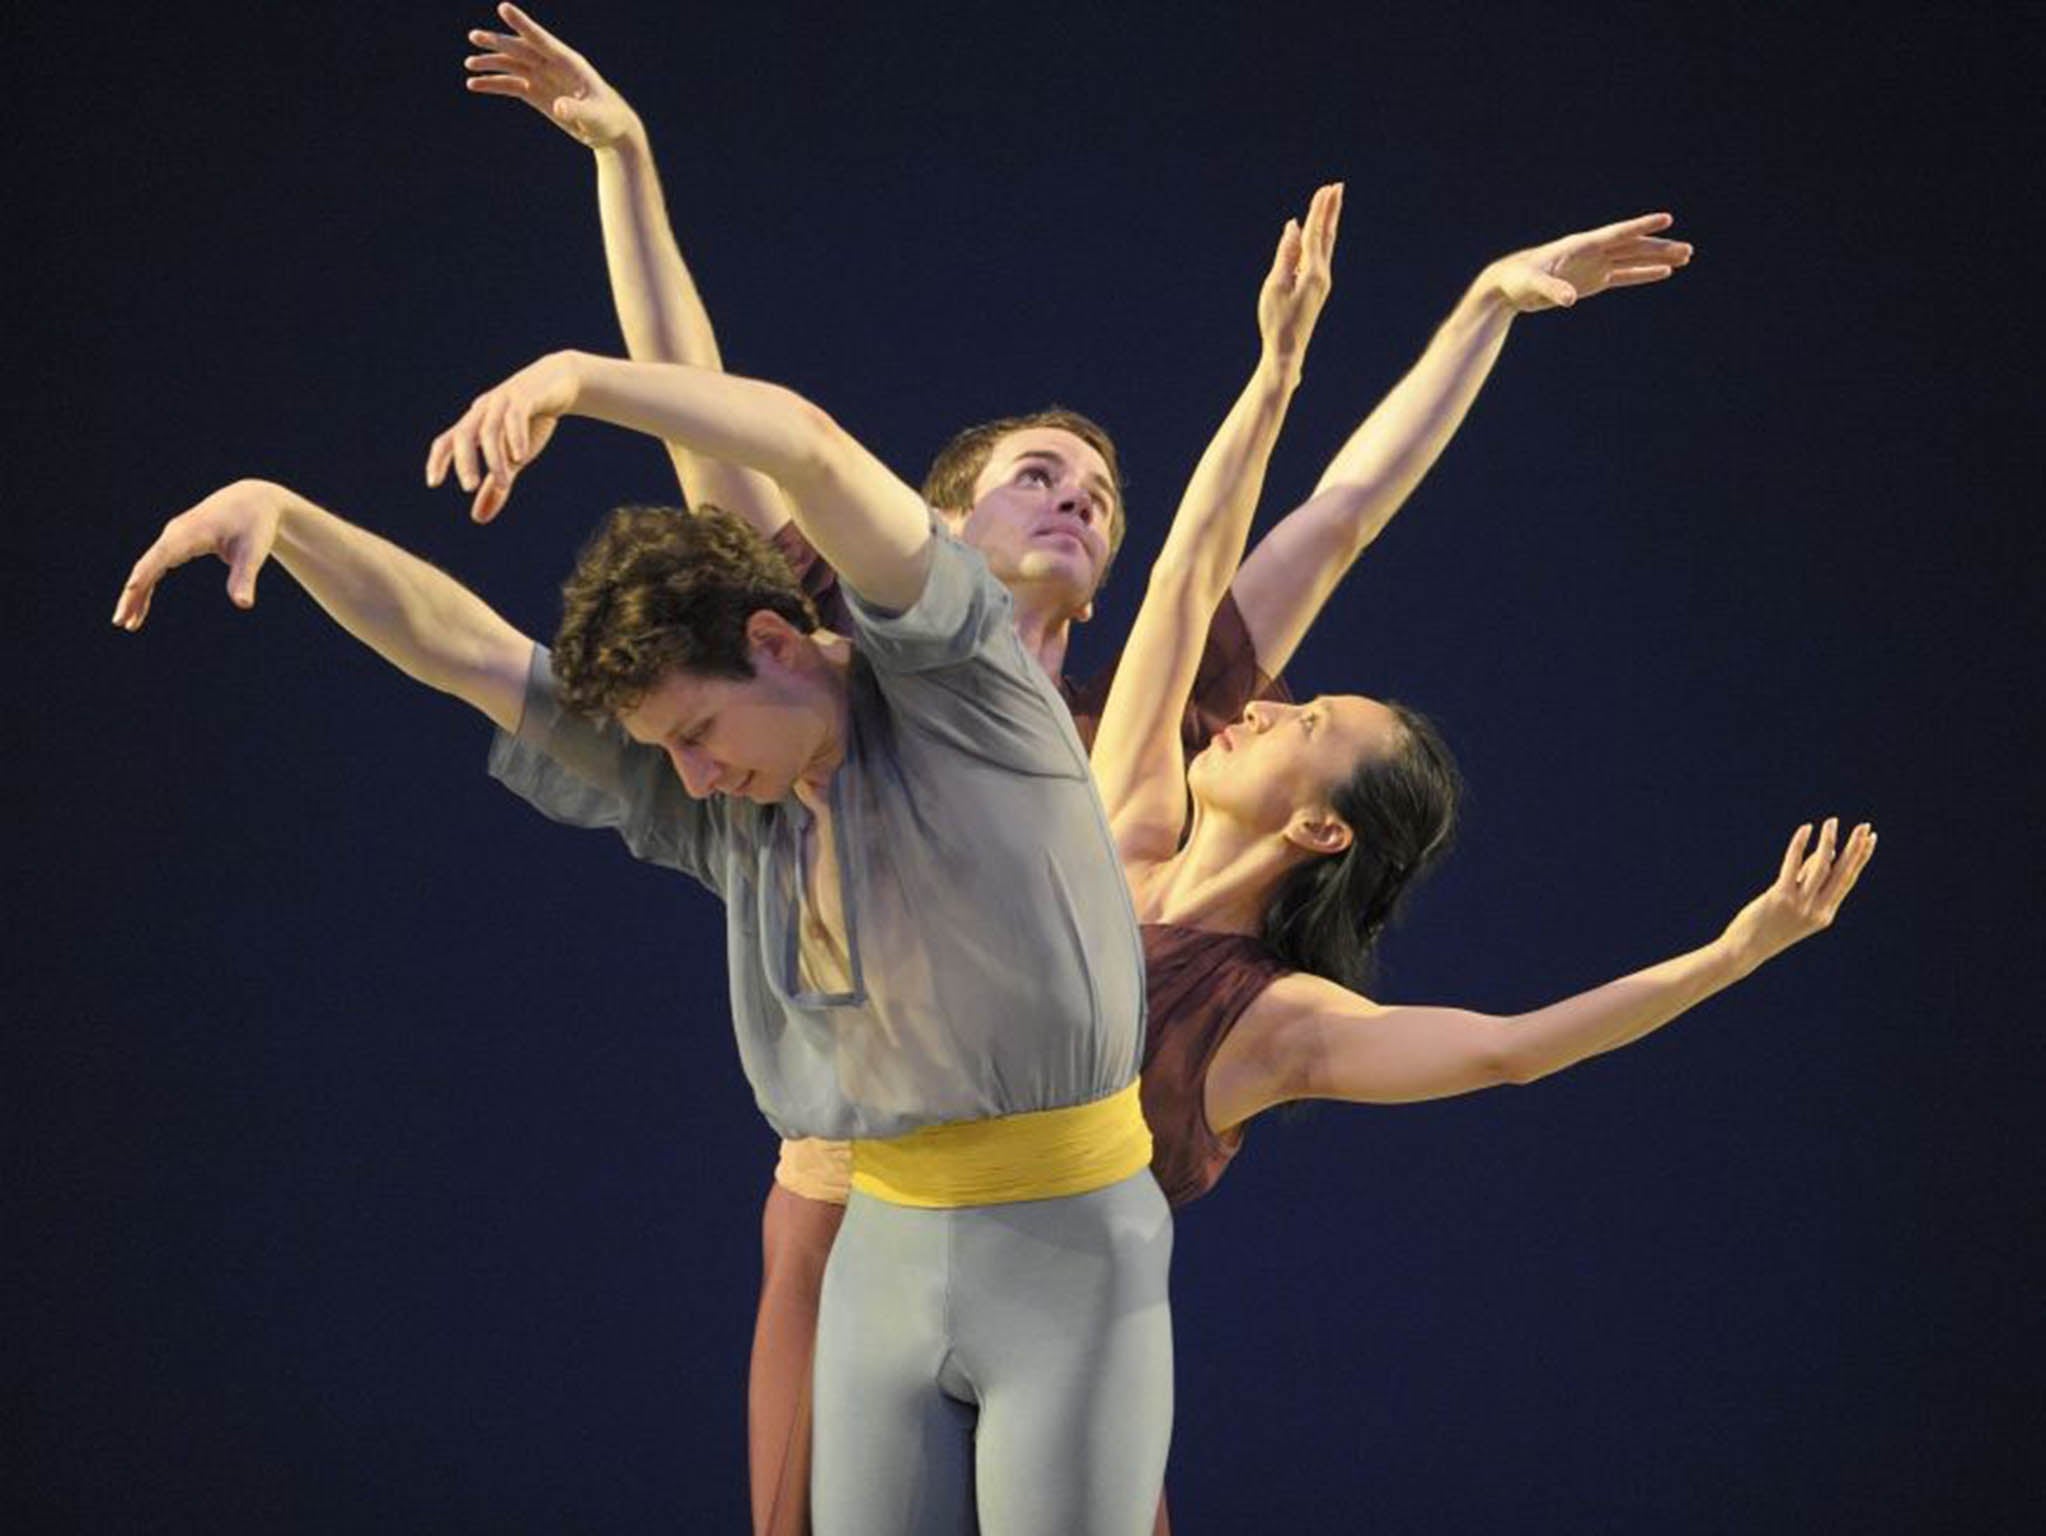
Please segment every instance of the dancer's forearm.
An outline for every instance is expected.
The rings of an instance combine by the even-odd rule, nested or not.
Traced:
[[[628,355],[636,361],[681,363],[722,371],[722,360],[709,315],[674,237],[656,165],[642,125],[635,116],[622,136],[595,148],[599,205],[610,288]],[[741,517],[765,537],[772,537],[789,518],[774,484],[753,470],[695,453],[685,445],[669,441],[666,445],[687,499],[693,505],[712,504]]]
[[[1275,1032],[1284,1049],[1274,1058],[1278,1082],[1259,1104],[1314,1098],[1358,1102],[1395,1103],[1445,1097],[1501,1085],[1530,1083],[1593,1056],[1643,1038],[1746,974],[1722,941],[1708,945],[1534,1011],[1506,1017],[1450,1007],[1377,1004],[1309,976],[1290,978],[1274,986],[1274,1004],[1292,1003],[1292,1021]]]
[[[1262,668],[1273,674],[1283,669],[1342,576],[1396,514],[1456,434],[1498,359],[1515,313],[1487,271],[1461,298],[1412,368],[1360,424],[1329,463],[1309,500],[1275,527],[1246,561],[1233,587]]]
[[[531,643],[476,595],[437,567],[277,486],[282,499],[274,556],[315,601],[345,630],[409,676],[473,705],[506,730],[517,728]]]
[[[1331,285],[1331,262],[1341,210],[1341,186],[1335,183],[1317,190],[1304,223],[1288,220],[1258,298],[1260,353],[1256,369],[1204,451],[1184,493],[1149,581],[1100,721],[1090,761],[1125,864],[1163,856],[1176,846],[1184,825],[1185,802],[1177,722],[1192,690],[1207,631],[1240,561],[1270,458],[1301,375],[1307,347]]]
[[[929,559],[930,516],[921,498],[820,408],[784,387],[683,365],[646,364],[568,354],[575,385],[574,412],[685,444],[700,453],[745,465],[771,477],[788,496],[791,513],[809,540],[855,592],[878,608],[908,608],[921,593]]]
[[[1266,351],[1197,463],[1149,578],[1153,587],[1170,586],[1206,615],[1220,602],[1239,563],[1272,455],[1300,377],[1299,360],[1285,361]]]
[[[1435,335],[1422,357],[1336,455],[1308,503],[1280,523],[1248,558],[1233,588],[1262,667],[1272,674],[1283,668],[1342,575],[1399,510],[1458,430],[1499,355],[1514,314],[1573,305],[1608,290],[1661,282],[1691,259],[1690,245],[1660,237],[1672,217],[1659,212],[1569,235],[1501,257],[1486,267]]]
[[[1446,1096],[1505,1083],[1526,1083],[1644,1037],[1745,976],[1789,947],[1829,927],[1875,849],[1875,833],[1863,822],[1838,843],[1838,821],[1829,818],[1812,845],[1810,824],[1792,836],[1773,884],[1744,906],[1713,942],[1558,1002],[1519,1015],[1499,1016],[1452,1008],[1379,1004],[1319,978],[1295,973],[1269,988],[1269,1078],[1245,1087],[1245,1113],[1290,1098],[1314,1097],[1374,1102],[1398,1102]]]
[[[211,555],[229,566],[228,595],[239,608],[254,608],[261,569],[273,556],[342,627],[408,675],[466,701],[508,730],[518,726],[533,644],[459,583],[419,558],[325,511],[282,485],[254,479],[232,483],[168,522],[134,566],[115,606],[112,622],[133,632],[143,627],[162,579],[181,565]]]

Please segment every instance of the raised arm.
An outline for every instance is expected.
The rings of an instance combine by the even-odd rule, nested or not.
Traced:
[[[468,40],[482,51],[466,59],[469,91],[520,100],[595,153],[599,208],[612,295],[629,357],[639,361],[677,362],[721,371],[722,361],[709,317],[674,237],[644,125],[627,102],[586,59],[512,4],[504,3],[497,12],[512,32],[470,31]],[[744,519],[764,537],[772,538],[789,518],[775,483],[751,469],[696,454],[685,445],[666,443],[688,505],[713,504]]]
[[[1341,211],[1341,184],[1319,188],[1303,223],[1289,219],[1258,298],[1261,352],[1256,369],[1196,465],[1156,563],[1102,714],[1090,760],[1124,863],[1168,857],[1184,828],[1185,792],[1179,725],[1193,684],[1208,626],[1239,562],[1271,453],[1300,377],[1307,345],[1330,288],[1332,255]]]
[[[136,563],[111,616],[115,625],[137,632],[146,620],[156,586],[169,571],[195,558],[214,554],[229,566],[227,594],[239,608],[254,606],[258,573],[272,555],[342,627],[409,676],[471,704],[508,732],[518,726],[533,643],[473,594],[437,568],[322,509],[279,484],[247,479],[220,490],[171,521]]]
[[[784,387],[678,364],[650,364],[561,351],[546,356],[475,400],[459,422],[435,439],[426,464],[428,486],[440,485],[452,467],[463,489],[475,493],[470,515],[482,523],[496,517],[520,472],[543,449],[563,415],[587,416],[691,446],[693,451],[755,468],[778,482],[801,531],[856,595],[879,609],[909,608],[922,592],[930,556],[930,513],[920,497],[819,408]]]
[[[1387,1103],[1439,1098],[1506,1083],[1527,1083],[1643,1037],[1735,982],[1795,943],[1828,927],[1874,851],[1877,835],[1864,822],[1836,848],[1837,821],[1827,819],[1813,848],[1809,824],[1793,834],[1774,883],[1742,909],[1717,939],[1697,949],[1560,1002],[1517,1016],[1495,1016],[1451,1008],[1377,1004],[1319,978],[1295,974],[1274,983],[1237,1028],[1257,1031],[1220,1095],[1209,1100],[1218,1125],[1235,1124],[1274,1103],[1311,1098]]]
[[[1570,305],[1606,290],[1662,281],[1690,260],[1691,246],[1658,236],[1673,220],[1658,212],[1572,235],[1503,257],[1485,268],[1439,329],[1421,358],[1340,448],[1308,501],[1278,524],[1245,560],[1232,588],[1262,669],[1274,675],[1282,671],[1339,580],[1404,503],[1453,438],[1501,352],[1511,322],[1517,314]]]

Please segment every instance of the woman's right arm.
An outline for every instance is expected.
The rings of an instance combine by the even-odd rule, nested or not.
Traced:
[[[468,40],[485,51],[466,60],[471,92],[518,98],[595,153],[599,206],[611,292],[629,358],[637,361],[676,362],[722,371],[723,363],[708,313],[676,243],[645,127],[628,103],[585,58],[508,2],[497,8],[511,34],[472,30]],[[764,538],[773,539],[791,516],[774,481],[750,469],[700,454],[671,440],[665,444],[690,507],[711,504],[742,518]]]
[[[241,609],[254,606],[258,572],[272,555],[343,628],[409,676],[469,703],[507,732],[518,729],[533,643],[468,589],[428,563],[318,507],[281,484],[247,479],[223,488],[169,522],[134,567],[117,600],[112,622],[132,632],[145,622],[156,586],[169,571],[198,557],[214,554],[229,566],[227,595]]]

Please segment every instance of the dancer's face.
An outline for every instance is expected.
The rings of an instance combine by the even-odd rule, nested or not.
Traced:
[[[1302,821],[1329,817],[1331,795],[1366,761],[1377,761],[1397,749],[1404,728],[1390,707],[1364,696],[1327,695],[1299,704],[1252,702],[1242,719],[1214,737],[1189,765],[1188,786],[1205,810],[1233,818],[1259,830],[1284,831]]]
[[[829,690],[812,670],[800,665],[800,647],[811,643],[776,615],[762,610],[749,623],[749,657],[756,675],[741,679],[705,675],[681,669],[668,673],[635,707],[618,715],[619,723],[634,740],[664,749],[689,794],[697,798],[724,793],[767,804],[789,796],[797,780],[814,771],[829,747],[836,716]]]
[[[982,551],[995,577],[1011,588],[1028,585],[1047,589],[1076,612],[1086,609],[1106,570],[1115,520],[1121,516],[1112,477],[1102,455],[1077,435],[1059,428],[1042,427],[1019,430],[999,439],[974,485],[974,507],[952,523],[962,540]]]

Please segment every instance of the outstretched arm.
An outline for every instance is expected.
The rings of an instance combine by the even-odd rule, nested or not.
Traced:
[[[1179,726],[1195,677],[1208,627],[1238,565],[1271,454],[1300,375],[1308,342],[1330,288],[1332,255],[1340,217],[1342,186],[1334,183],[1315,192],[1304,224],[1289,219],[1257,302],[1262,351],[1255,372],[1196,465],[1158,558],[1102,714],[1091,757],[1095,778],[1125,863],[1167,857],[1177,844],[1185,817],[1185,795]]]
[[[1746,906],[1712,943],[1568,999],[1518,1016],[1494,1016],[1450,1008],[1380,1005],[1316,977],[1294,974],[1275,983],[1242,1023],[1259,1029],[1259,1044],[1244,1053],[1249,1065],[1228,1089],[1229,1105],[1210,1105],[1232,1125],[1272,1103],[1311,1098],[1372,1102],[1403,1102],[1444,1097],[1505,1083],[1526,1083],[1646,1036],[1796,943],[1830,925],[1875,849],[1876,833],[1864,822],[1836,848],[1837,820],[1828,818],[1811,848],[1811,826],[1798,828],[1786,850],[1775,882]]]
[[[513,4],[503,3],[497,12],[512,32],[470,31],[468,40],[482,51],[464,60],[471,92],[519,99],[594,152],[597,167],[599,208],[612,295],[629,356],[638,361],[685,363],[719,371],[723,365],[709,316],[674,238],[651,149],[638,114],[589,62]],[[696,454],[683,444],[666,443],[688,505],[712,504],[741,517],[764,537],[772,538],[789,518],[775,483],[751,469]]]
[[[1484,270],[1437,332],[1421,358],[1339,450],[1309,500],[1275,527],[1245,561],[1232,586],[1262,668],[1273,676],[1282,671],[1339,580],[1405,502],[1456,433],[1500,353],[1515,315],[1577,302],[1609,289],[1662,281],[1690,260],[1691,246],[1658,236],[1672,221],[1670,214],[1656,213],[1567,236],[1499,259]]]
[[[503,505],[517,476],[545,446],[562,416],[584,415],[687,445],[699,453],[749,466],[776,480],[801,531],[854,592],[874,607],[899,611],[912,606],[922,591],[930,560],[930,514],[921,497],[816,406],[783,387],[679,364],[650,364],[561,351],[546,356],[475,400],[459,422],[434,440],[427,463],[427,484],[440,485],[452,467],[463,489],[474,492],[471,516],[489,522]]]
[[[532,643],[466,588],[428,563],[314,505],[282,485],[247,479],[220,490],[169,522],[136,564],[116,603],[112,622],[132,632],[145,622],[156,586],[169,571],[200,556],[215,555],[229,565],[228,596],[241,609],[254,606],[258,572],[272,555],[343,628],[414,679],[466,701],[509,732],[519,724]]]

